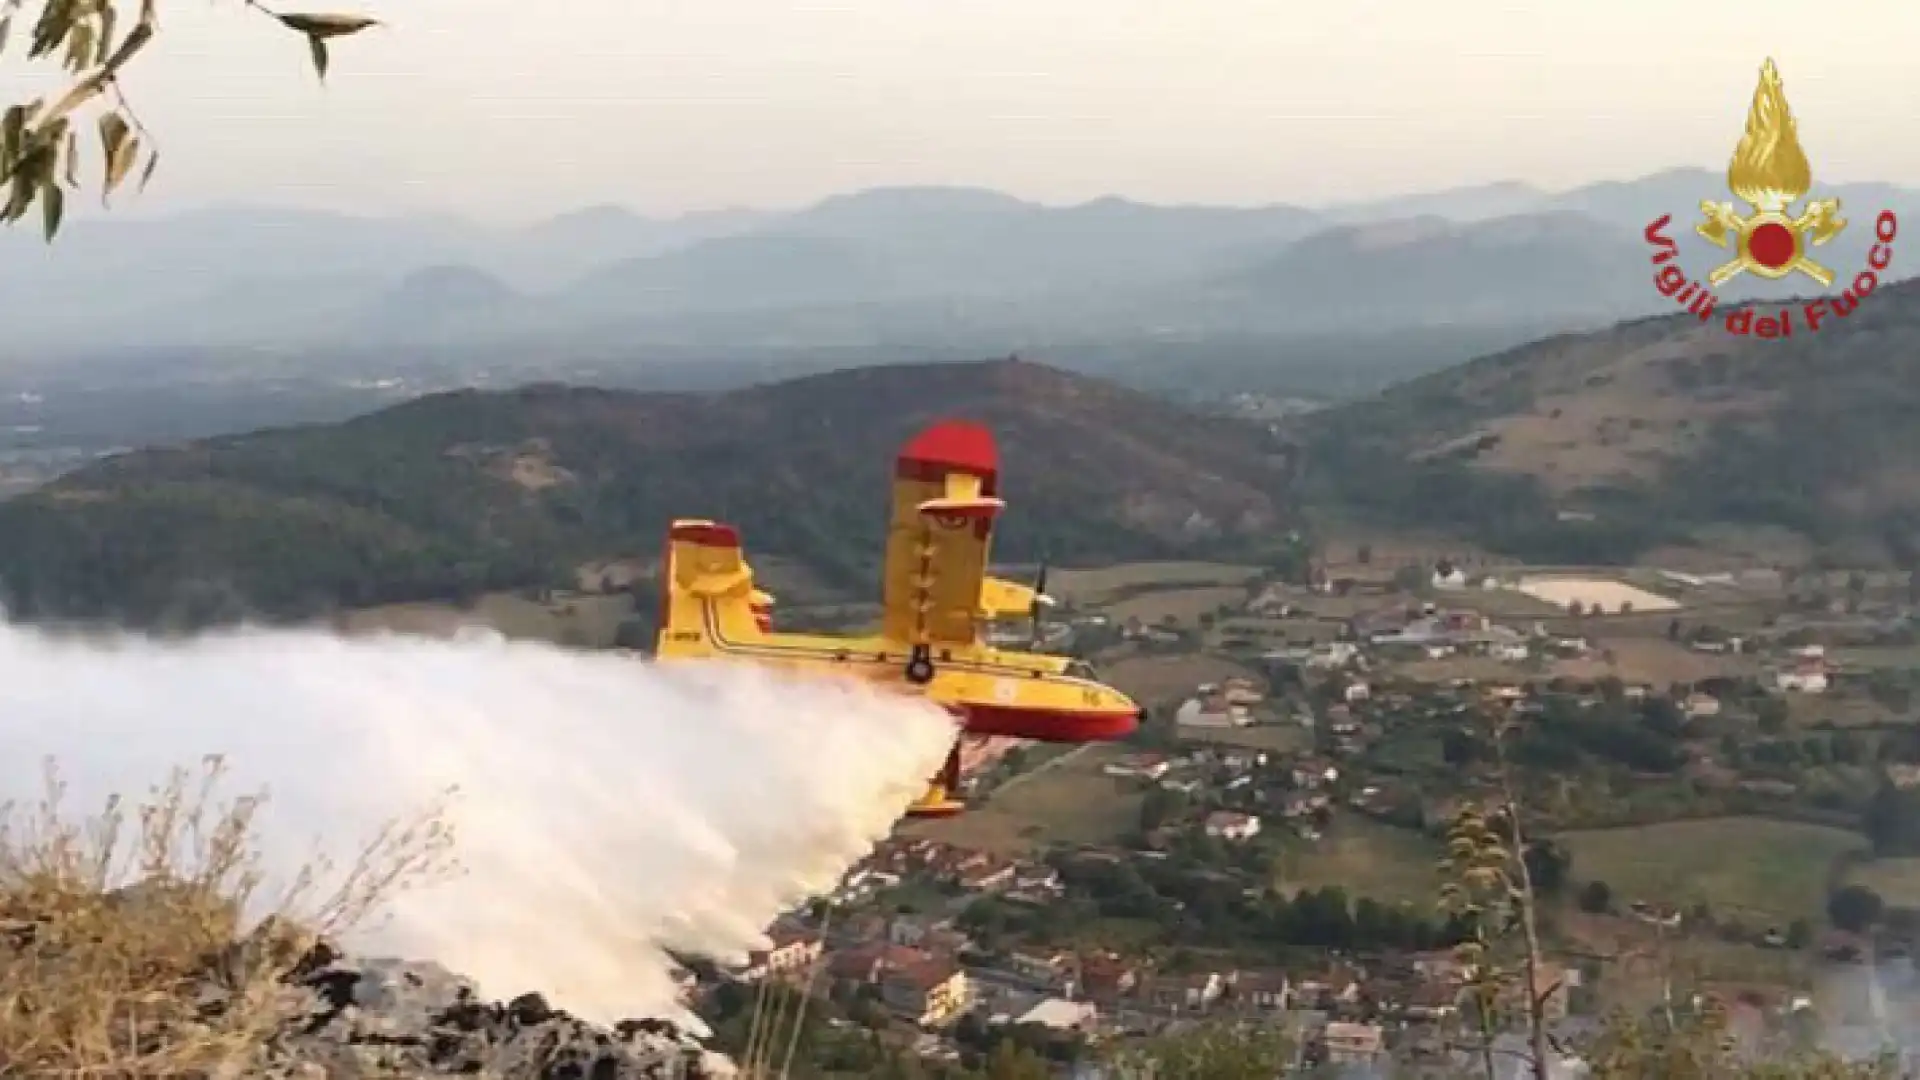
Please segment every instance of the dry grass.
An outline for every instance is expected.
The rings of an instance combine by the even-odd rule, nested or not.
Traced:
[[[437,808],[380,832],[342,873],[318,859],[272,896],[258,860],[254,821],[264,799],[256,794],[221,803],[214,797],[223,775],[219,759],[208,759],[198,777],[179,769],[136,804],[114,797],[99,813],[76,818],[64,806],[65,786],[49,763],[45,795],[32,806],[0,802],[0,1060],[7,1075],[132,1076],[247,1074],[286,1014],[281,982],[317,941],[354,927],[400,891],[452,869],[449,832]]]
[[[1169,586],[1242,585],[1259,574],[1259,568],[1243,565],[1202,562],[1142,562],[1121,564],[1095,569],[1076,569],[1054,568],[1049,571],[1048,592],[1064,602],[1080,605],[1096,605],[1106,601],[1119,591],[1158,585]]]
[[[950,819],[909,822],[901,830],[910,835],[926,836],[960,846],[1010,855],[1023,855],[1053,843],[1110,843],[1137,827],[1144,795],[1137,781],[1105,776],[1101,767],[1125,755],[1125,747],[1095,745],[1056,766],[990,795],[984,803]]]
[[[1144,704],[1156,704],[1190,696],[1201,683],[1220,683],[1231,676],[1252,679],[1257,687],[1265,682],[1254,672],[1238,664],[1217,657],[1199,654],[1136,655],[1101,667],[1101,675],[1106,682]]]
[[[1733,672],[1741,666],[1741,659],[1723,654],[1701,653],[1662,638],[1604,638],[1594,642],[1596,647],[1613,655],[1612,674],[1628,682],[1646,683],[1662,687],[1675,682],[1696,682]]]
[[[1275,886],[1290,895],[1306,889],[1340,886],[1353,898],[1368,897],[1384,903],[1408,902],[1429,912],[1440,881],[1434,865],[1443,852],[1439,841],[1422,833],[1389,826],[1357,814],[1341,814],[1318,841],[1292,841],[1276,861]]]

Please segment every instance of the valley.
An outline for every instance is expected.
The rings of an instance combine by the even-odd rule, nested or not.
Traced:
[[[653,640],[659,535],[670,517],[698,513],[736,523],[781,627],[844,630],[869,625],[887,458],[907,432],[939,414],[980,418],[1000,436],[1011,508],[995,546],[1002,575],[1027,581],[1043,559],[1058,606],[1041,631],[1148,708],[1150,721],[1127,743],[1071,748],[971,745],[968,814],[906,825],[847,878],[829,908],[790,913],[776,934],[834,967],[909,935],[916,963],[957,971],[967,1002],[957,1020],[868,1015],[879,1031],[971,1045],[980,1016],[1028,1014],[1063,994],[1052,975],[1006,973],[1033,956],[1068,956],[1072,970],[1134,973],[1074,990],[1107,1038],[1170,1037],[1188,1022],[1282,1015],[1310,1048],[1343,1024],[1404,1055],[1451,1029],[1460,986],[1443,962],[1461,927],[1434,907],[1450,830],[1515,793],[1542,916],[1544,962],[1580,975],[1557,1006],[1572,1026],[1656,1000],[1665,979],[1727,990],[1771,1032],[1805,998],[1835,1033],[1873,1023],[1857,992],[1862,959],[1920,949],[1920,644],[1914,557],[1920,490],[1908,485],[1906,338],[1920,316],[1920,291],[1900,283],[1814,344],[1742,341],[1674,316],[1546,339],[1322,408],[1265,408],[1254,391],[1208,407],[1023,359],[852,368],[735,389],[644,391],[547,385],[434,393],[338,421],[195,438],[100,458],[0,505],[0,573],[11,609],[40,618],[188,629],[244,619],[441,636],[474,625],[576,649],[646,651]]]

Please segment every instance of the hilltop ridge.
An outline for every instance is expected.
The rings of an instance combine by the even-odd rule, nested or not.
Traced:
[[[1920,538],[1920,431],[1911,423],[1920,399],[1920,280],[1883,285],[1850,316],[1779,341],[1728,333],[1723,306],[1710,323],[1684,314],[1632,321],[1598,333],[1558,335],[1401,384],[1375,397],[1311,417],[1304,426],[1316,490],[1375,520],[1449,525],[1511,553],[1575,561],[1625,559],[1653,545],[1685,540],[1712,523],[1785,528],[1819,547],[1844,547],[1876,558],[1911,561]]]
[[[995,548],[1002,557],[1096,560],[1257,543],[1288,518],[1291,458],[1267,428],[1197,415],[1161,400],[1039,364],[1004,360],[857,369],[712,395],[631,393],[546,384],[505,392],[463,391],[429,396],[342,423],[270,430],[118,455],[73,473],[40,491],[0,505],[0,572],[11,610],[24,615],[208,621],[248,614],[295,618],[341,606],[474,595],[477,591],[568,581],[580,561],[612,555],[651,558],[670,517],[707,516],[736,522],[754,551],[793,558],[840,585],[867,588],[884,524],[887,468],[905,438],[935,416],[965,416],[990,425],[1000,441],[1012,508]]]

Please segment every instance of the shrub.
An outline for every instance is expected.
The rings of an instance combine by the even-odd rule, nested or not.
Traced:
[[[451,869],[451,832],[438,805],[413,820],[393,822],[370,840],[343,874],[322,857],[310,862],[269,899],[254,826],[264,793],[222,802],[214,797],[225,772],[220,758],[208,758],[198,776],[179,768],[135,805],[115,795],[99,813],[75,819],[63,805],[67,787],[49,762],[44,797],[34,806],[0,802],[0,1057],[10,1073],[25,1075],[174,1075],[246,1065],[272,1036],[290,1002],[281,984],[318,941],[352,929],[397,893]]]

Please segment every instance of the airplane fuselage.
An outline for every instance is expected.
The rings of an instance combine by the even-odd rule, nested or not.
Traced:
[[[1070,743],[1118,739],[1136,729],[1141,710],[1130,698],[1096,681],[1066,674],[1067,658],[974,646],[970,648],[928,647],[933,677],[919,685],[905,674],[914,647],[878,636],[847,637],[793,633],[763,633],[731,639],[711,602],[700,602],[705,633],[692,630],[669,631],[660,636],[659,657],[725,658],[784,668],[856,677],[935,702],[959,718],[966,733]]]

